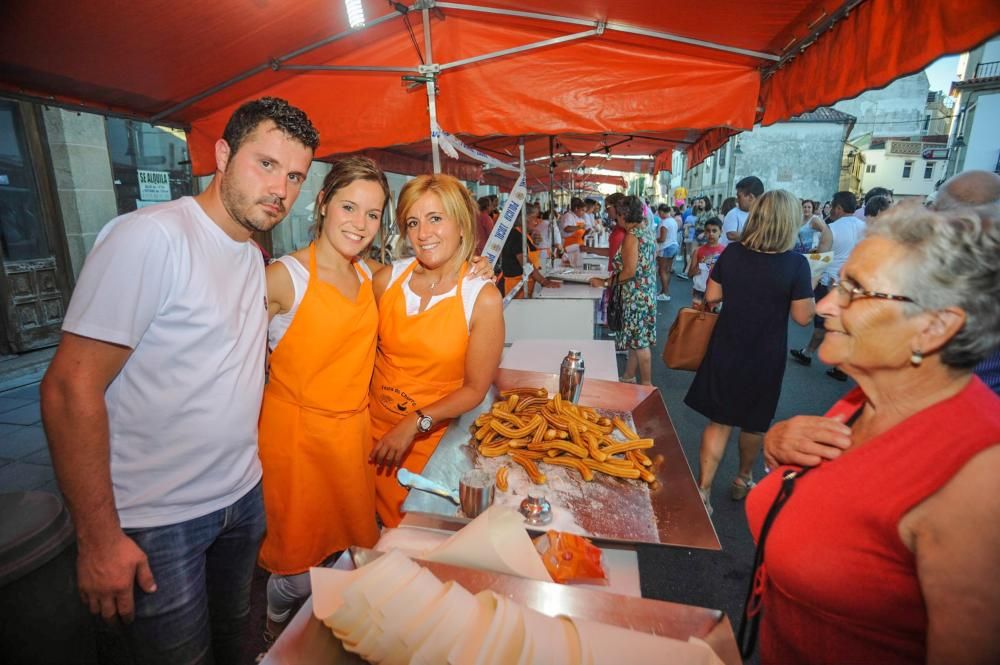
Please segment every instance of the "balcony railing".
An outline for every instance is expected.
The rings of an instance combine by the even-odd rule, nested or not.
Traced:
[[[1000,76],[1000,61],[993,61],[991,62],[979,63],[976,68],[974,78],[978,79],[983,78]]]

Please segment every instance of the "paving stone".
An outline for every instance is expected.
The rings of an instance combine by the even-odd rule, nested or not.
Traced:
[[[40,403],[33,402],[0,414],[0,423],[27,425],[31,425],[41,421],[40,408]]]
[[[41,487],[46,483],[53,480],[55,476],[52,467],[43,465],[29,464],[21,462],[16,462],[0,467],[0,492],[11,492],[35,490]]]
[[[0,439],[0,457],[8,459],[20,459],[44,449],[47,445],[46,439],[41,426],[36,425],[22,427]]]

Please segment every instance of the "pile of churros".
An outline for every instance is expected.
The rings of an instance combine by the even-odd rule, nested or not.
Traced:
[[[653,462],[643,451],[654,446],[653,440],[640,438],[620,417],[609,418],[600,415],[594,409],[566,402],[557,394],[550,398],[545,388],[517,388],[500,392],[500,399],[476,419],[472,427],[473,438],[469,442],[483,457],[498,457],[506,455],[523,468],[534,484],[546,483],[546,477],[539,464],[561,466],[576,470],[585,481],[592,481],[596,472],[619,478],[641,480],[652,485],[657,481],[651,469]],[[508,489],[508,468],[504,466],[497,471],[496,485],[502,492]],[[624,436],[624,440],[614,437],[615,429]]]

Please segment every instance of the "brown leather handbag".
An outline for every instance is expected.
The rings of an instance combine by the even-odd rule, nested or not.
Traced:
[[[669,331],[663,354],[663,360],[670,369],[696,371],[704,358],[718,315],[712,311],[713,304],[706,302],[698,308],[686,307],[680,309]]]

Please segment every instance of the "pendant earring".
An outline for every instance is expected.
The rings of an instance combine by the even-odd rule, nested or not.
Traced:
[[[918,367],[921,365],[924,355],[922,351],[918,350],[914,350],[911,355],[910,362],[913,367]]]

